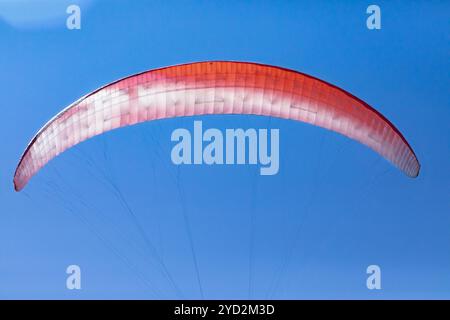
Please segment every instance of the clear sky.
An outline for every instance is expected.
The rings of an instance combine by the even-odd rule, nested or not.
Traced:
[[[450,80],[449,1],[376,1],[382,12],[382,30],[367,30],[367,1],[116,1],[24,1],[0,1],[0,42],[1,146],[0,169],[0,298],[212,298],[450,298]],[[329,131],[292,121],[248,116],[213,116],[196,118],[209,128],[276,128],[280,130],[280,172],[274,176],[259,176],[257,166],[174,166],[170,161],[171,133],[176,128],[192,128],[194,118],[162,120],[117,130],[88,141],[63,154],[42,170],[22,193],[14,193],[12,182],[15,166],[29,140],[44,123],[64,107],[95,88],[122,77],[148,69],[201,60],[242,60],[278,65],[310,74],[346,89],[379,110],[401,130],[414,149],[423,167],[418,179],[410,179],[368,148]],[[66,268],[73,263],[82,269],[82,291],[66,290]],[[376,291],[366,289],[366,267],[373,264],[382,267],[382,290]],[[66,7],[79,2],[82,12],[81,30],[66,29]]]

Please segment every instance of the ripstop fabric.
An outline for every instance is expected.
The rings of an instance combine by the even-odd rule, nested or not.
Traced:
[[[340,88],[308,75],[279,67],[245,62],[213,61],[185,64],[152,70],[128,77],[105,86],[83,97],[62,111],[46,124],[35,136],[29,144],[20,161],[14,177],[14,184],[16,192],[22,190],[32,177],[51,160],[66,150],[89,138],[114,129],[156,119],[209,114],[242,114],[278,117],[307,123],[337,132],[371,148],[412,178],[419,174],[420,165],[414,152],[406,140],[396,127],[377,111],[361,100]]]

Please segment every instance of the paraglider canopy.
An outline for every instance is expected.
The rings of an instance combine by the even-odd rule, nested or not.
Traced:
[[[81,98],[62,111],[47,123],[32,139],[21,158],[14,177],[14,186],[16,191],[22,190],[32,177],[51,160],[64,151],[87,139],[114,129],[152,120],[175,117],[212,114],[240,114],[270,116],[304,122],[340,133],[369,147],[391,162],[410,177],[418,177],[420,165],[414,152],[407,141],[396,127],[380,113],[361,100],[349,93],[324,81],[296,71],[278,67],[254,63],[242,62],[214,61],[184,64],[143,72],[109,84]]]

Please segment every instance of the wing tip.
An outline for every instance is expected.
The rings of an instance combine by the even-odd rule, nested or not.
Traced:
[[[15,192],[19,192],[23,190],[24,186],[24,184],[19,182],[17,178],[17,176],[15,176],[13,180],[13,183]]]
[[[415,166],[412,168],[411,168],[406,172],[408,176],[415,179],[416,178],[419,176],[421,168],[421,166],[416,157],[415,162]]]

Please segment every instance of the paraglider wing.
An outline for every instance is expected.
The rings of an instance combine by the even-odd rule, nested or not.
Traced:
[[[152,70],[128,77],[105,86],[83,97],[62,111],[44,126],[31,141],[24,153],[16,170],[14,181],[15,190],[20,191],[38,171],[52,159],[69,148],[89,138],[117,128],[157,119],[186,116],[213,114],[241,114],[271,116],[304,122],[340,133],[371,148],[411,177],[415,177],[419,174],[420,165],[413,151],[401,133],[381,114],[359,99],[339,88],[316,78],[288,69],[254,63],[217,61],[193,63]]]

